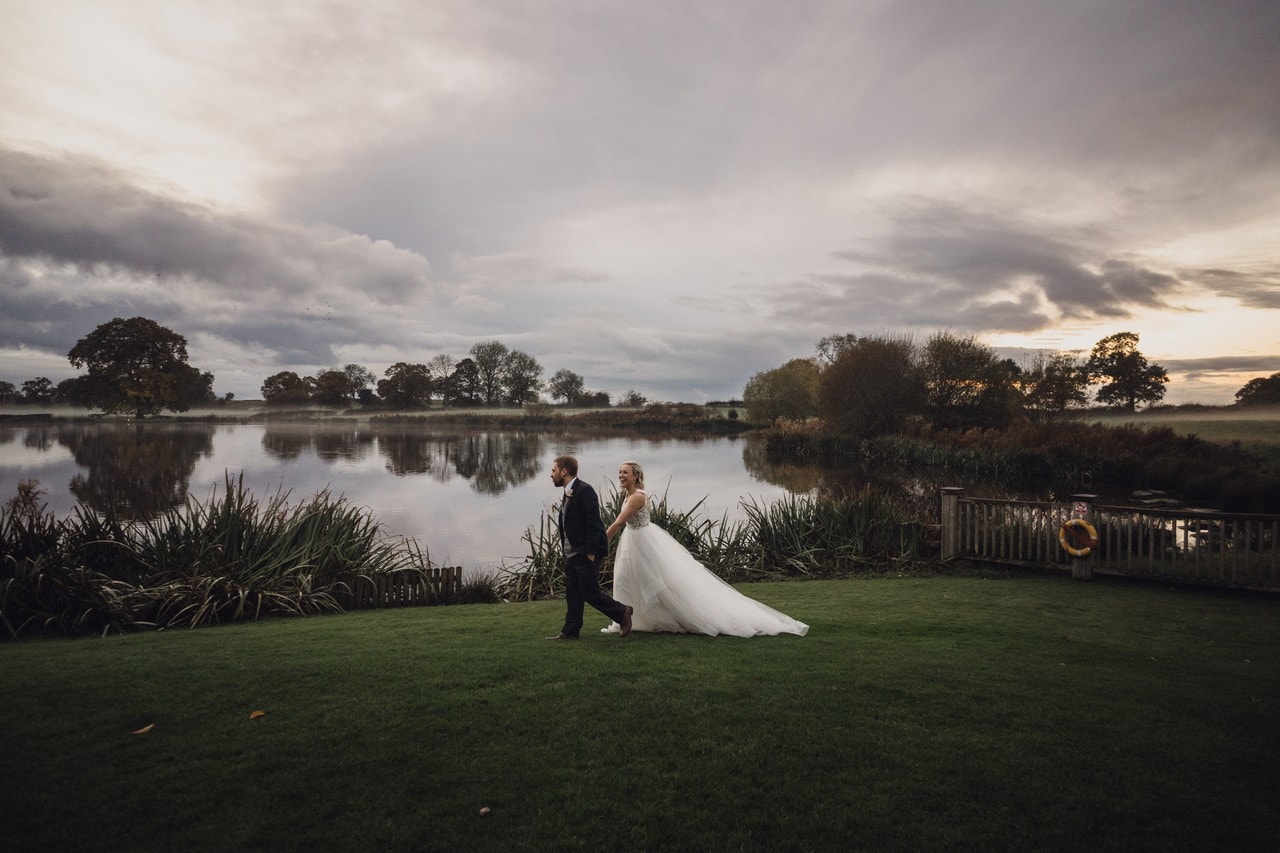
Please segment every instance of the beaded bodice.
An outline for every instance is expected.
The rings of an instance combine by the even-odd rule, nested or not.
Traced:
[[[626,524],[629,528],[638,528],[646,526],[650,523],[650,507],[646,501],[627,521]]]

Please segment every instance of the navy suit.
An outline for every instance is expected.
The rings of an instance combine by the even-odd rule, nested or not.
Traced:
[[[599,565],[608,553],[608,540],[601,516],[598,496],[591,485],[576,479],[571,486],[572,495],[561,503],[558,519],[565,555],[566,619],[561,634],[570,637],[579,636],[584,620],[584,605],[589,604],[613,621],[621,624],[624,616],[624,606],[605,593],[599,586]]]

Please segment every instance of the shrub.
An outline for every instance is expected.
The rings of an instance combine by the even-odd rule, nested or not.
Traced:
[[[81,633],[145,627],[194,626],[274,615],[313,614],[341,610],[332,594],[345,577],[420,567],[430,562],[414,545],[398,546],[385,536],[369,512],[324,492],[295,505],[281,491],[263,503],[244,490],[242,480],[227,478],[225,492],[204,503],[191,498],[182,506],[146,521],[124,522],[77,508],[62,522],[43,509],[31,511],[29,502],[0,514],[0,622],[9,638],[25,633]],[[478,587],[462,594],[479,599],[484,593]]]

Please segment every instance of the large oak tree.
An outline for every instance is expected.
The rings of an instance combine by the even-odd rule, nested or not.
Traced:
[[[83,388],[85,402],[108,413],[127,412],[139,417],[156,414],[163,409],[186,411],[190,406],[192,394],[210,388],[213,376],[201,373],[189,364],[185,337],[145,317],[135,317],[128,319],[116,318],[99,326],[92,332],[77,342],[67,356],[74,367],[87,367]]]
[[[1162,366],[1150,364],[1137,347],[1139,337],[1136,333],[1122,332],[1103,338],[1095,344],[1085,368],[1091,381],[1103,383],[1095,395],[1098,403],[1117,406],[1131,412],[1136,410],[1138,403],[1156,403],[1164,397],[1169,376]]]
[[[378,395],[388,404],[397,408],[410,408],[425,407],[429,405],[433,382],[431,370],[428,365],[420,363],[397,362],[385,371],[386,378],[378,381],[377,386]]]
[[[1247,382],[1235,395],[1236,403],[1243,406],[1254,405],[1280,405],[1280,371],[1267,377],[1256,377]]]

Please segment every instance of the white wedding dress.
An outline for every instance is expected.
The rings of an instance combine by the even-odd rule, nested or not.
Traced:
[[[634,608],[632,631],[690,633],[746,637],[789,633],[803,636],[809,630],[807,625],[744,595],[707,569],[686,549],[666,531],[650,522],[650,507],[646,502],[627,522],[618,544],[614,563],[613,598]],[[619,626],[615,623],[601,631],[616,632]]]

